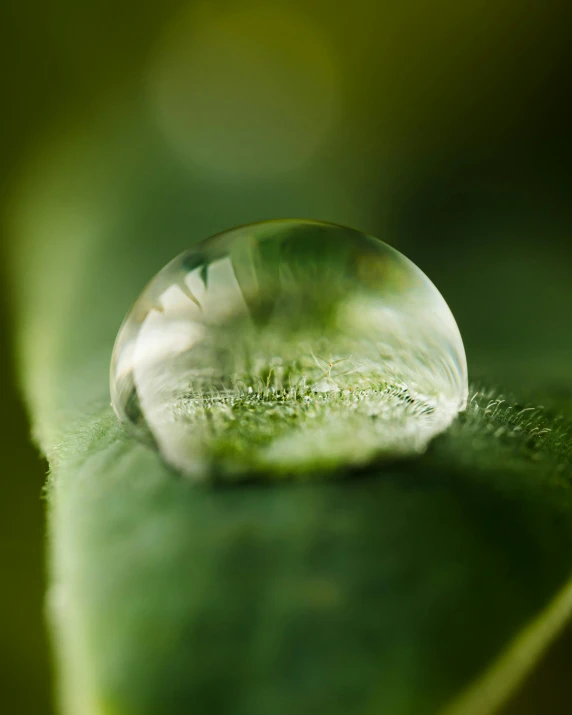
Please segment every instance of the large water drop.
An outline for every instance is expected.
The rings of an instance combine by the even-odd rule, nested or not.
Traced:
[[[380,240],[342,226],[309,221],[283,219],[240,227],[207,239],[175,258],[152,279],[126,316],[115,343],[111,367],[111,400],[118,417],[140,438],[155,445],[167,463],[193,478],[248,478],[264,472],[300,477],[341,467],[360,466],[376,458],[409,455],[423,451],[433,437],[448,427],[467,399],[467,367],[461,335],[446,302],[428,278],[407,258]]]

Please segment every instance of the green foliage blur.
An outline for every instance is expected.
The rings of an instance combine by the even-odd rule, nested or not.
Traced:
[[[341,7],[329,1],[282,0],[278,5],[239,0],[215,3],[90,0],[22,3],[6,0],[0,11],[6,38],[2,45],[1,184],[2,248],[11,252],[22,185],[67,156],[67,138],[80,136],[101,162],[114,155],[144,150],[147,127],[152,124],[192,182],[222,203],[258,205],[258,214],[244,220],[275,218],[277,209],[288,214],[290,196],[303,196],[310,218],[345,221],[397,246],[430,276],[451,306],[465,340],[471,373],[516,389],[523,375],[549,375],[556,386],[572,366],[572,203],[572,146],[569,101],[572,87],[571,6],[551,0],[539,4],[520,0],[480,0],[394,3],[358,0]],[[16,357],[10,347],[12,278],[3,259],[0,364],[2,449],[5,467],[0,520],[0,549],[4,576],[0,593],[0,691],[4,712],[48,714],[52,710],[48,650],[42,624],[44,531],[41,492],[46,466],[30,444],[24,410],[17,398]],[[506,710],[511,715],[565,712],[572,693],[562,674],[572,663],[572,636],[565,634],[520,696]],[[169,230],[167,215],[147,216],[145,195],[139,195],[142,220],[157,220],[158,230]],[[206,226],[219,209],[215,201],[197,208]],[[148,190],[178,191],[162,181],[159,166]],[[140,139],[116,147],[116,135]]]

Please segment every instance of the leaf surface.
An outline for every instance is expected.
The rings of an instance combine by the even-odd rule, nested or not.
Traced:
[[[107,372],[113,341],[123,315],[148,279],[172,256],[195,241],[229,226],[274,216],[309,215],[350,224],[358,217],[343,208],[325,215],[319,201],[285,183],[273,190],[205,187],[166,160],[146,130],[97,143],[78,139],[55,152],[72,160],[25,186],[16,205],[14,264],[20,325],[19,344],[26,393],[39,443],[52,464],[48,487],[51,540],[50,608],[61,678],[63,711],[75,715],[177,715],[190,712],[243,715],[324,713],[485,715],[496,710],[568,616],[572,544],[571,439],[572,399],[569,385],[547,390],[538,379],[513,396],[502,393],[488,374],[474,389],[469,410],[417,460],[376,466],[341,481],[301,485],[268,483],[222,488],[196,487],[168,471],[154,452],[125,435],[109,407]]]

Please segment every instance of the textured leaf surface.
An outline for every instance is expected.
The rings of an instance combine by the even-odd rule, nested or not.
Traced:
[[[65,166],[35,186],[32,182],[16,212],[21,239],[14,256],[19,275],[20,345],[27,394],[39,442],[50,460],[51,608],[66,712],[75,715],[176,715],[184,713],[255,715],[298,713],[422,715],[447,710],[455,715],[493,712],[504,695],[493,674],[520,674],[514,663],[535,658],[561,621],[542,632],[538,645],[520,637],[550,613],[558,593],[565,595],[572,554],[571,446],[566,415],[572,417],[572,392],[544,390],[539,379],[514,396],[501,394],[487,374],[465,415],[417,461],[377,466],[341,482],[306,485],[252,485],[230,488],[197,488],[166,470],[155,453],[126,437],[108,406],[107,370],[115,332],[129,304],[153,272],[188,244],[231,225],[264,218],[255,211],[259,195],[216,194],[178,173],[137,136],[121,143],[122,157],[146,155],[106,169],[108,157],[79,142],[58,155],[81,156],[87,172]],[[317,214],[320,201],[301,198],[285,184],[264,202],[268,216]],[[320,217],[349,224],[356,218],[342,209]]]

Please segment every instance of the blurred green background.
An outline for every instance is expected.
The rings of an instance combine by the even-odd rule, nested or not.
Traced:
[[[88,2],[19,3],[7,0],[0,10],[5,39],[2,45],[1,188],[2,246],[9,252],[17,239],[16,223],[46,222],[43,251],[50,251],[49,219],[67,205],[51,206],[49,196],[36,199],[34,190],[62,172],[77,172],[79,185],[118,188],[120,217],[134,234],[133,252],[136,259],[136,224],[182,233],[181,216],[207,233],[219,229],[223,215],[233,223],[292,215],[344,222],[395,244],[432,278],[451,306],[464,337],[472,375],[516,390],[523,375],[537,374],[559,386],[572,370],[572,229],[571,48],[572,8],[556,1],[377,2],[357,0],[343,7],[327,1],[266,3],[236,2]],[[29,443],[26,417],[17,397],[16,358],[10,348],[12,313],[7,262],[2,260],[1,430],[5,463],[0,542],[4,577],[0,597],[0,692],[8,713],[51,712],[50,670],[43,620],[44,527],[41,491],[47,467]],[[535,675],[508,707],[507,713],[567,713],[572,691],[565,675],[572,665],[572,636],[568,633],[553,647]],[[90,240],[78,229],[74,251]],[[37,205],[38,215],[21,214]]]

